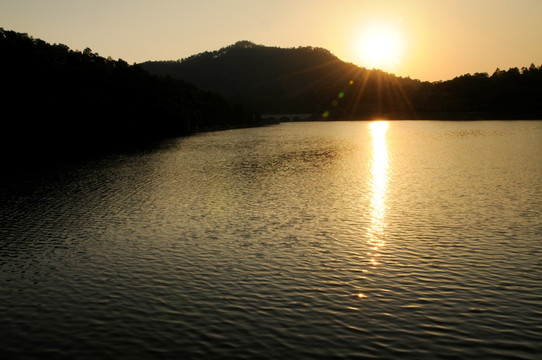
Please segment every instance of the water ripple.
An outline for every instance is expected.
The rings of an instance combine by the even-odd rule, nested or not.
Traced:
[[[542,298],[542,247],[541,128],[538,122],[504,123],[391,122],[380,126],[365,122],[333,123],[290,123],[268,128],[236,130],[197,135],[151,152],[113,156],[97,161],[67,165],[32,176],[22,175],[15,181],[3,181],[0,196],[0,312],[1,358],[326,358],[440,358],[535,359],[542,351]]]

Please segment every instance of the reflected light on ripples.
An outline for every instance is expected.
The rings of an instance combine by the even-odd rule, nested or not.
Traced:
[[[377,266],[378,249],[384,245],[383,236],[385,225],[386,203],[385,205],[388,182],[388,173],[389,163],[387,147],[386,136],[389,124],[385,121],[377,121],[369,124],[370,132],[372,140],[373,156],[371,164],[371,178],[370,182],[371,196],[371,225],[368,231],[369,239],[369,244],[373,252],[370,255],[371,259],[370,261],[373,266]]]

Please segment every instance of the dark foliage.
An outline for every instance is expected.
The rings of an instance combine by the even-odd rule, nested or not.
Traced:
[[[257,108],[264,113],[299,113],[322,114],[326,111],[334,117],[342,117],[351,114],[355,109],[354,104],[367,113],[377,113],[392,107],[403,110],[408,108],[403,92],[408,92],[422,85],[419,81],[401,78],[379,71],[370,71],[342,61],[325,49],[309,47],[287,49],[257,45],[247,41],[242,41],[217,51],[199,54],[180,61],[150,62],[140,64],[151,73],[163,76],[167,75],[192,82],[203,88],[221,93],[230,99]],[[378,94],[373,90],[379,88],[389,91]],[[376,104],[378,99],[382,104]]]
[[[218,92],[233,100],[259,109],[264,113],[308,113],[331,118],[372,118],[378,116],[393,118],[478,119],[489,118],[504,119],[542,118],[542,67],[531,66],[520,71],[516,68],[505,71],[497,70],[491,77],[486,74],[467,74],[448,81],[431,83],[399,77],[377,70],[370,70],[343,62],[325,49],[306,47],[287,49],[257,45],[247,41],[242,41],[214,52],[206,52],[178,61],[148,62],[140,64],[151,73],[188,80],[202,88]]]
[[[498,69],[490,76],[486,73],[465,74],[448,81],[424,84],[416,105],[422,111],[429,113],[443,114],[445,117],[473,119],[542,119],[542,66],[537,68],[533,63],[529,68],[523,68],[520,72],[519,68],[512,68],[507,71]]]
[[[60,44],[52,45],[24,34],[0,29],[0,66],[1,78],[0,103],[2,107],[2,159],[14,161],[36,159],[40,161],[70,158],[146,143],[159,139],[187,134],[199,130],[256,125],[253,115],[239,106],[232,106],[223,96],[207,91],[202,91],[185,81],[151,75],[139,66],[130,66],[125,61],[102,57],[87,48],[83,52],[70,50],[67,46]]]
[[[542,68],[532,64],[529,68],[502,70],[497,69],[491,76],[485,73],[467,74],[448,81],[431,83],[399,77],[377,70],[369,70],[342,61],[325,49],[306,47],[287,49],[257,45],[245,40],[217,51],[199,54],[179,61],[149,62],[139,65],[128,65],[125,61],[102,57],[87,48],[83,51],[73,51],[63,44],[50,44],[29,36],[0,28],[0,101],[2,116],[0,141],[3,161],[20,163],[20,158],[53,161],[143,144],[167,137],[179,136],[202,130],[261,125],[262,121],[255,113],[294,113],[313,114],[313,118],[343,119],[384,117],[391,118],[475,119],[515,119],[542,118]]]

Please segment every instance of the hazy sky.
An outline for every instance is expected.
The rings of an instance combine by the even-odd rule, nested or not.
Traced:
[[[492,73],[496,68],[523,67],[531,64],[542,65],[542,0],[275,0],[0,0],[0,28],[22,32],[51,43],[62,43],[75,50],[82,50],[87,47],[105,57],[121,58],[130,63],[152,60],[174,60],[205,51],[216,50],[240,40],[249,40],[259,44],[284,47],[310,46],[326,48],[343,60],[370,68],[375,66],[396,74],[429,81],[444,80],[467,73],[484,72]],[[363,44],[371,33],[373,43],[386,42],[379,34],[388,34],[386,39],[392,39],[380,59],[373,63],[367,60],[368,51]]]

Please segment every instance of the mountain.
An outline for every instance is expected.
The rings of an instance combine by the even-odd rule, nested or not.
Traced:
[[[253,114],[238,106],[232,104],[218,94],[201,90],[188,82],[151,75],[139,66],[128,65],[125,61],[102,57],[87,48],[83,51],[73,51],[63,44],[50,44],[22,33],[18,33],[0,28],[0,76],[2,83],[0,90],[0,103],[3,113],[0,140],[3,160],[15,163],[24,160],[55,161],[61,158],[72,158],[128,146],[144,144],[157,139],[182,135],[204,129],[257,125],[253,118]]]
[[[370,115],[392,110],[404,112],[408,110],[408,97],[422,85],[420,81],[402,78],[376,70],[368,70],[342,61],[330,52],[322,48],[302,47],[289,49],[259,45],[246,41],[241,41],[214,52],[206,52],[178,61],[168,61],[146,62],[139,65],[151,73],[186,80],[204,89],[215,91],[234,101],[242,103],[264,113],[300,113],[321,114],[326,113],[334,117],[342,117],[363,111]]]
[[[486,73],[466,74],[450,80],[431,83],[400,77],[377,70],[371,70],[344,62],[325,49],[309,47],[288,48],[269,47],[245,41],[241,41],[216,51],[202,53],[177,61],[162,61],[146,62],[139,65],[151,73],[185,80],[195,84],[201,88],[222,94],[232,101],[241,103],[256,111],[266,114],[308,113],[318,117],[342,119],[385,117],[389,118],[468,119],[507,119],[542,118],[542,66],[537,67],[533,64],[528,68],[512,68],[507,71],[498,69],[490,76]]]

